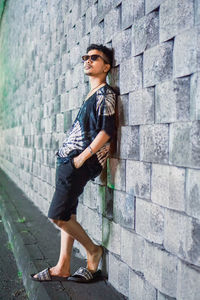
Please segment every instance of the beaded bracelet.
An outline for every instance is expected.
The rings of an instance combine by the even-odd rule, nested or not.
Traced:
[[[88,147],[90,151],[90,152],[93,156],[94,152],[92,150],[92,149],[90,145]]]

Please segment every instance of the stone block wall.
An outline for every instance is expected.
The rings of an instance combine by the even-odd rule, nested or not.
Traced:
[[[88,78],[84,75],[81,57],[90,43],[102,43],[115,49],[115,63],[108,83],[119,88],[118,105],[118,130],[116,148],[108,162],[107,169],[93,182],[88,183],[80,199],[78,214],[78,219],[94,241],[105,246],[107,251],[104,267],[108,273],[108,281],[129,300],[162,300],[166,299],[189,300],[199,300],[200,290],[200,4],[199,0],[83,0],[55,1],[39,0],[15,1],[7,0],[0,25],[0,166],[43,212],[47,212],[55,187],[55,152],[62,143],[75,118],[81,104],[89,89]],[[75,243],[80,252],[85,255],[83,248]]]

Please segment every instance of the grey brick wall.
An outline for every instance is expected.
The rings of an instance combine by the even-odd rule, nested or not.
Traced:
[[[93,182],[89,182],[80,198],[78,213],[78,219],[96,243],[102,243],[108,250],[107,255],[102,267],[108,272],[109,282],[130,300],[162,300],[166,299],[189,300],[199,300],[200,290],[200,7],[199,0],[107,0],[43,1],[15,1],[7,0],[1,22],[0,33],[0,166],[43,212],[47,212],[55,187],[55,152],[61,144],[71,126],[81,104],[89,89],[88,78],[84,75],[80,58],[90,43],[102,43],[115,49],[115,63],[108,83],[119,88],[120,94],[118,98],[118,130],[116,148],[109,161],[106,170]],[[85,251],[76,241],[75,245],[85,257]]]

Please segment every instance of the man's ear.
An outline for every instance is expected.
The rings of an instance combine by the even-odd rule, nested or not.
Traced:
[[[106,64],[104,68],[104,72],[106,72],[107,73],[110,69],[111,68],[110,64]]]

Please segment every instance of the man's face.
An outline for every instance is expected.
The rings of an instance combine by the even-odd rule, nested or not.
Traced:
[[[84,62],[84,73],[89,76],[97,76],[102,74],[106,75],[110,68],[110,65],[105,62],[102,58],[101,59],[102,56],[105,60],[106,58],[102,52],[98,50],[94,49],[95,50],[91,50],[86,54],[91,55],[97,54],[101,56],[101,57],[99,57],[94,61],[91,60],[91,58]]]

